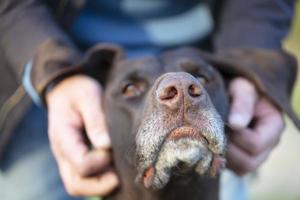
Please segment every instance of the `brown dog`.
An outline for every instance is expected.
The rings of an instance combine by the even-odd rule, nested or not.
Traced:
[[[109,71],[105,83],[105,105],[110,132],[113,145],[114,163],[121,180],[121,189],[107,199],[165,199],[218,199],[218,179],[215,175],[224,162],[225,145],[226,141],[223,121],[226,117],[227,113],[228,102],[223,81],[219,73],[207,63],[192,49],[181,49],[168,52],[158,57],[147,57],[131,60],[122,59],[120,49],[115,48],[112,66]]]
[[[167,52],[158,57],[147,57],[130,60],[123,59],[121,48],[111,45],[103,45],[91,51],[83,65],[93,68],[95,74],[95,68],[99,69],[98,78],[105,87],[105,109],[113,146],[114,165],[120,177],[121,183],[120,189],[106,199],[138,200],[157,199],[169,200],[196,199],[209,200],[218,199],[218,188],[219,180],[217,174],[218,170],[224,165],[224,156],[226,145],[226,140],[223,121],[227,119],[228,107],[228,99],[223,79],[216,67],[220,67],[219,59],[213,59],[193,48],[183,48]],[[233,67],[227,69],[228,76],[233,75],[238,71]],[[246,76],[250,73],[241,71],[240,74]],[[209,63],[217,65],[212,67]],[[225,62],[225,66],[231,65]],[[235,73],[230,74],[230,70]]]

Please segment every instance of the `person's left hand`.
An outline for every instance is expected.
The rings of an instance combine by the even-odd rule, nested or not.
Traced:
[[[284,121],[281,113],[269,100],[262,96],[259,96],[254,86],[251,82],[244,78],[239,77],[232,80],[229,85],[229,93],[232,99],[229,117],[229,126],[234,130],[229,136],[227,158],[227,166],[237,174],[241,176],[254,171],[267,159],[273,149],[278,144],[282,132],[284,128]]]

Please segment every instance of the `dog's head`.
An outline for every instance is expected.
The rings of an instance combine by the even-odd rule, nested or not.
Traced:
[[[224,162],[223,158],[225,150],[226,140],[223,121],[226,117],[228,102],[223,81],[217,70],[203,59],[200,52],[192,48],[183,48],[166,52],[157,57],[152,56],[135,59],[124,59],[122,51],[119,47],[108,45],[98,47],[97,53],[91,53],[90,58],[96,58],[90,65],[98,65],[102,67],[99,72],[101,81],[105,88],[105,108],[113,145],[115,163],[118,171],[125,171],[121,175],[121,179],[135,176],[144,186],[159,189],[164,187],[175,176],[186,176],[195,172],[200,175],[207,174],[214,176]]]

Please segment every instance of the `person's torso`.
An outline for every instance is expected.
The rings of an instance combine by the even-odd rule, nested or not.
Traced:
[[[197,0],[146,0],[142,1],[136,0],[90,0],[75,20],[70,31],[71,35],[82,49],[86,49],[100,42],[109,42],[118,44],[122,46],[126,49],[129,56],[133,56],[150,53],[155,54],[164,49],[173,47],[193,44],[201,40],[212,31],[213,23],[211,15],[207,5],[201,1]]]

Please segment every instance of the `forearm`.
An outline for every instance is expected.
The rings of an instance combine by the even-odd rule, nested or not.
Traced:
[[[42,92],[49,81],[59,74],[62,69],[71,66],[74,61],[80,57],[80,54],[72,44],[67,36],[57,24],[46,6],[42,1],[32,0],[21,1],[13,0],[3,0],[0,4],[0,14],[1,18],[0,29],[0,48],[18,80],[16,81],[21,82],[24,65],[31,59],[33,59],[33,64],[31,73],[31,77],[34,88],[40,93]]]

